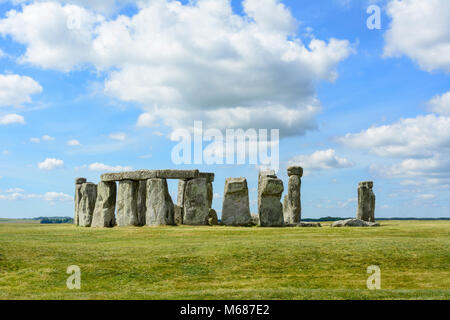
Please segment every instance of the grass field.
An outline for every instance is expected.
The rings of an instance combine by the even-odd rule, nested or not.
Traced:
[[[450,299],[450,221],[383,221],[380,228],[330,228],[327,223],[321,228],[274,228],[188,227],[89,229],[78,228],[71,225],[0,224],[0,299]],[[66,286],[66,268],[72,264],[81,267],[81,290],[68,290]],[[381,269],[381,290],[367,290],[366,283],[368,276],[366,270],[369,265],[378,265]]]

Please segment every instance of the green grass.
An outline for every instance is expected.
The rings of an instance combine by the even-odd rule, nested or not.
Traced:
[[[331,228],[326,224],[321,228],[283,228],[183,227],[92,229],[67,225],[0,224],[0,299],[450,299],[450,221],[383,221],[380,228]],[[77,265],[81,268],[82,290],[68,290],[66,286],[66,268],[71,265]],[[381,290],[370,291],[366,287],[368,265],[378,265],[381,269]]]

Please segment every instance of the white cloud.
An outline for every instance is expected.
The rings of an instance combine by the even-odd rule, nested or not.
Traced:
[[[438,114],[450,117],[450,91],[449,91],[445,93],[444,94],[435,96],[435,97],[428,102],[428,106],[429,110]]]
[[[48,202],[68,202],[73,201],[73,197],[69,195],[63,193],[53,192],[48,192],[44,194],[26,194],[22,191],[20,192],[13,193],[7,194],[0,194],[0,200],[19,201],[21,201],[29,199],[41,199]]]
[[[6,114],[8,115],[0,116],[0,125],[19,124],[24,124],[26,123],[24,117],[20,115],[16,114]]]
[[[36,81],[29,77],[12,74],[5,74],[7,75],[0,74],[0,107],[5,106],[19,106],[25,103],[31,102],[31,95],[36,94],[42,92],[42,87]]]
[[[94,171],[106,171],[113,172],[130,171],[134,169],[130,166],[111,166],[101,163],[93,163],[88,166],[89,170]]]
[[[320,102],[316,100],[315,86],[320,80],[333,81],[337,78],[336,66],[353,51],[348,41],[333,39],[326,41],[313,38],[309,43],[303,44],[301,39],[295,36],[297,23],[287,8],[277,0],[245,0],[243,6],[246,17],[234,14],[228,0],[200,0],[184,5],[177,1],[141,1],[138,12],[131,17],[121,15],[113,19],[106,19],[77,6],[53,3],[37,3],[24,6],[21,12],[9,12],[6,19],[0,20],[0,33],[11,36],[16,41],[26,46],[26,51],[21,60],[41,67],[66,71],[90,65],[101,71],[106,71],[105,92],[121,100],[139,102],[145,111],[137,123],[142,126],[153,125],[153,117],[160,117],[164,123],[174,128],[192,126],[192,119],[199,120],[205,119],[208,126],[222,128],[231,124],[235,128],[279,128],[281,135],[298,135],[315,128],[315,117],[320,110]],[[75,14],[80,17],[81,28],[67,28],[67,20]]]
[[[64,166],[64,161],[62,160],[57,159],[53,158],[46,158],[43,162],[39,163],[38,164],[38,168],[42,170],[47,170],[47,171],[56,169]]]
[[[356,134],[347,134],[338,140],[347,146],[358,149],[367,150],[372,153],[384,157],[429,157],[442,150],[448,150],[450,147],[450,118],[439,116],[432,114],[403,119],[394,124],[375,127],[375,126]]]
[[[45,136],[42,136],[42,141],[51,141],[55,140],[55,138],[47,135],[43,135]]]
[[[157,119],[155,115],[153,114],[148,113],[144,113],[140,115],[137,122],[137,126],[140,127],[144,127],[151,128],[159,125],[156,122]]]
[[[420,66],[420,68],[426,71],[442,70],[447,73],[450,73],[450,1],[446,0],[391,0],[387,6],[387,13],[392,19],[390,27],[385,34],[385,41],[384,56],[389,57],[397,57],[403,55],[408,56]]]
[[[9,155],[9,150],[3,150],[2,153],[4,155]]]
[[[80,142],[77,140],[74,139],[72,140],[67,141],[67,145],[70,146],[81,146]]]
[[[114,140],[121,141],[125,141],[127,137],[128,136],[124,133],[111,133],[109,136],[109,138]]]
[[[30,137],[30,142],[33,143],[40,143],[40,139],[35,137],[31,138]]]
[[[347,168],[352,167],[355,165],[350,161],[342,157],[338,157],[333,149],[329,149],[327,150],[320,150],[315,152],[310,155],[299,155],[294,157],[289,160],[289,165],[298,165],[303,167],[306,172],[311,171],[318,171],[335,168]]]

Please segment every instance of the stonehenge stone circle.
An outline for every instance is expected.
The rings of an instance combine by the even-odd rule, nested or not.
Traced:
[[[79,226],[84,227],[90,227],[92,223],[93,214],[95,207],[97,195],[97,185],[87,182],[81,185],[80,192],[80,200],[78,206],[78,214]]]
[[[142,226],[146,225],[147,205],[147,181],[149,180],[141,180],[140,182],[139,180],[139,185],[137,201],[138,219],[138,226]]]
[[[124,226],[139,226],[138,210],[137,206],[137,202],[139,186],[139,182],[131,180],[120,180],[119,183],[117,205],[117,225],[121,227]]]
[[[358,219],[345,219],[347,220],[342,220],[333,222],[331,226],[332,227],[375,227],[379,226],[379,223],[365,221]]]
[[[249,203],[249,197],[247,181],[245,178],[228,178],[225,183],[224,196],[222,210],[222,217],[221,222],[226,225],[235,226],[245,226],[251,224],[251,217]]]
[[[288,185],[288,194],[284,196],[283,208],[283,212],[285,224],[290,225],[295,225],[301,222],[301,179],[303,172],[303,168],[299,167],[292,166],[287,169],[289,178]]]
[[[97,185],[97,195],[95,207],[93,215],[92,227],[105,227],[110,228],[115,226],[115,212],[117,187],[115,182],[101,182]]]
[[[219,225],[216,211],[212,209],[214,173],[199,172],[199,170],[138,170],[138,171],[102,174],[98,185],[89,182],[84,178],[75,178],[74,217],[74,224],[81,227],[97,227],[110,228],[116,226],[135,226],[194,225]],[[248,185],[246,178],[227,178],[225,183],[221,222],[225,225],[236,226],[258,225],[262,227],[281,227],[286,226],[309,227],[321,227],[321,223],[301,222],[301,180],[304,170],[298,166],[287,167],[289,179],[287,192],[281,205],[280,201],[284,190],[283,181],[279,179],[273,170],[260,171],[258,177],[258,214],[250,214]],[[375,227],[380,225],[375,222],[375,198],[372,181],[365,181],[358,184],[358,201],[357,218],[333,222],[332,227]],[[167,179],[178,179],[177,205],[174,204],[168,190]]]
[[[375,222],[375,195],[372,189],[373,187],[373,181],[366,181],[364,182],[360,182],[358,186],[358,200],[357,219],[369,222]]]
[[[260,220],[260,225],[263,227],[279,227],[284,226],[283,207],[280,201],[284,189],[282,180],[277,178],[272,175],[260,175],[259,187],[258,194],[258,212]]]
[[[167,179],[155,178],[147,181],[147,206],[146,224],[149,226],[153,226],[174,225],[174,205],[168,190]]]
[[[184,200],[183,207],[184,211],[183,218],[183,223],[189,225],[208,225],[209,206],[207,192],[208,194],[208,183],[206,178],[196,178],[191,180],[187,181],[184,194]]]

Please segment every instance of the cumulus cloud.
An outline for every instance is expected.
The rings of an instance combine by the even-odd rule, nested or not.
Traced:
[[[395,123],[381,126],[374,126],[359,133],[350,133],[338,139],[342,144],[352,148],[363,150],[381,157],[401,159],[400,162],[389,165],[383,165],[375,164],[371,165],[371,169],[385,177],[406,179],[400,183],[404,185],[425,184],[429,185],[450,182],[450,117],[441,114],[446,114],[447,94],[436,96],[427,103],[429,109],[439,114],[420,115],[414,118],[401,119]],[[408,179],[420,179],[420,181]]]
[[[200,0],[183,4],[177,1],[140,1],[138,12],[131,17],[120,15],[111,20],[76,5],[64,5],[54,2],[25,5],[21,11],[10,11],[5,19],[0,20],[0,33],[11,36],[16,41],[26,46],[26,51],[20,60],[45,68],[67,71],[89,65],[107,73],[104,89],[106,93],[121,100],[138,102],[145,111],[136,124],[143,126],[153,125],[153,117],[160,117],[165,124],[175,128],[192,126],[192,119],[199,120],[205,119],[208,126],[219,128],[231,127],[244,129],[249,127],[280,128],[280,135],[298,135],[315,128],[315,116],[320,110],[320,103],[316,98],[315,86],[320,80],[333,81],[337,78],[336,68],[339,62],[346,58],[353,50],[347,40],[332,39],[325,41],[315,38],[305,44],[296,35],[297,23],[287,8],[277,0],[243,0],[244,17],[233,13],[229,0]],[[78,28],[67,28],[67,22],[75,15],[82,22]]]
[[[395,57],[406,55],[418,64],[420,68],[427,71],[441,70],[450,74],[450,2],[447,0],[391,0],[387,6],[387,12],[392,20],[390,27],[385,34],[385,41],[384,56],[389,57]]]
[[[55,140],[55,138],[48,135],[44,135],[43,137],[42,135],[42,140],[45,141],[51,141]]]
[[[24,117],[20,115],[16,114],[7,114],[3,116],[0,116],[0,125],[21,124],[25,124],[26,123]]]
[[[344,158],[337,156],[335,150],[331,149],[327,150],[320,150],[315,152],[310,155],[299,155],[294,157],[289,160],[289,165],[298,165],[303,167],[306,172],[315,171],[320,171],[328,169],[339,168],[347,168],[355,166],[352,162]]]
[[[349,147],[368,151],[379,156],[386,157],[430,157],[440,150],[450,149],[450,118],[439,116],[432,114],[410,118],[402,119],[396,123],[389,125],[375,126],[355,134],[347,134],[343,137],[339,138],[340,142]]]
[[[73,197],[69,195],[59,192],[48,192],[44,194],[26,194],[21,191],[22,192],[18,192],[6,194],[0,194],[0,200],[19,201],[30,199],[41,199],[45,201],[54,203],[55,202],[68,202],[73,201]]]
[[[450,91],[440,95],[436,96],[428,102],[428,106],[429,110],[438,114],[450,117]]]
[[[156,122],[157,119],[155,115],[154,114],[146,113],[142,113],[138,118],[137,124],[135,124],[139,127],[145,127],[150,128],[154,127],[158,125]]]
[[[53,158],[47,158],[42,162],[37,164],[39,169],[48,171],[63,167],[64,165],[64,161],[62,160],[57,159]]]
[[[101,163],[93,163],[88,166],[88,169],[92,171],[102,171],[115,172],[130,171],[134,169],[130,166],[111,166]]]
[[[0,107],[5,106],[19,106],[26,103],[32,102],[31,95],[36,94],[42,92],[42,87],[36,81],[29,77],[12,74],[5,74],[7,75],[0,74]]]

